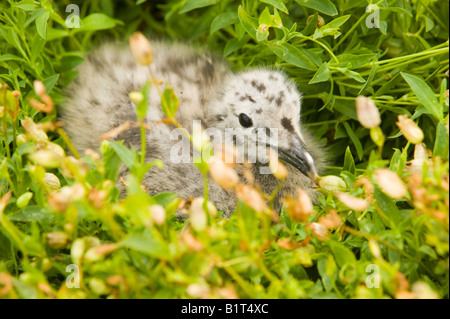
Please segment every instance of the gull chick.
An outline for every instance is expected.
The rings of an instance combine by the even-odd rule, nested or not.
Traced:
[[[150,66],[155,77],[169,83],[179,100],[179,107],[175,119],[188,131],[192,133],[196,121],[200,121],[203,130],[223,133],[222,143],[233,143],[247,161],[253,163],[251,169],[257,184],[268,194],[272,193],[279,181],[267,171],[268,149],[277,150],[280,161],[285,163],[289,174],[275,200],[275,209],[281,209],[280,199],[289,194],[295,195],[298,188],[303,188],[313,199],[317,196],[312,186],[324,162],[324,153],[312,137],[302,126],[300,118],[301,96],[294,83],[281,71],[263,67],[233,73],[224,60],[206,51],[177,43],[153,42],[154,60]],[[78,69],[79,74],[65,91],[65,102],[58,108],[59,117],[65,124],[64,128],[78,152],[83,152],[87,149],[98,149],[100,136],[128,121],[137,122],[135,107],[129,96],[130,91],[139,91],[150,78],[150,69],[137,63],[128,47],[110,43],[102,46],[90,53]],[[153,128],[146,131],[146,163],[159,159],[164,163],[163,168],[152,167],[144,177],[143,184],[151,195],[163,192],[173,192],[186,199],[204,196],[202,175],[191,161],[195,151],[188,149],[190,161],[180,160],[178,150],[184,141],[181,133],[175,131],[173,126],[165,124],[154,125],[164,117],[161,107],[161,102],[155,83],[149,91],[148,108],[145,122]],[[237,200],[233,190],[222,189],[210,177],[209,184],[209,198],[228,218],[235,209]],[[139,150],[141,144],[140,129],[132,128],[121,133],[115,140],[124,140],[126,145]],[[127,169],[123,164],[119,172],[120,177],[127,175]],[[125,185],[117,183],[122,194],[125,190]]]

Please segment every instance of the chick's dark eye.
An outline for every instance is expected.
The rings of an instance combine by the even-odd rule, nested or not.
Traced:
[[[242,126],[246,128],[251,127],[253,123],[252,122],[251,118],[249,117],[245,114],[241,113],[239,116],[239,121],[241,125]]]

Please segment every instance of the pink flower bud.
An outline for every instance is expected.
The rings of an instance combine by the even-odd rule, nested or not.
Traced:
[[[412,291],[418,299],[440,299],[439,294],[430,287],[429,284],[424,281],[416,281],[412,286]]]
[[[40,97],[46,94],[46,90],[44,85],[41,81],[37,80],[36,80],[33,82],[35,93]]]
[[[41,128],[36,124],[35,124],[31,118],[28,117],[24,119],[21,122],[22,127],[24,128],[26,132],[28,137],[34,142],[39,143],[39,142],[48,141],[48,137],[44,130]]]
[[[323,225],[329,229],[334,229],[342,225],[343,222],[341,218],[337,212],[333,209],[331,209],[328,214],[324,217],[321,217],[318,222],[319,222],[319,224]]]
[[[263,212],[265,211],[267,207],[267,203],[266,202],[258,191],[257,191],[252,187],[248,185],[243,184],[239,184],[236,190],[236,193],[239,199],[241,200],[250,207],[254,209],[255,211],[259,212]]]
[[[364,96],[358,96],[356,99],[356,111],[358,120],[361,124],[363,126],[368,129],[376,127],[380,125],[381,123],[380,115],[378,109],[372,100]]]
[[[154,59],[153,50],[151,45],[147,38],[140,32],[135,32],[130,38],[129,42],[132,53],[137,62],[142,65],[147,66],[152,63]]]
[[[346,193],[336,193],[336,197],[346,206],[351,209],[357,211],[364,211],[368,208],[369,204],[366,200],[359,198],[353,196]]]
[[[407,115],[399,115],[398,118],[397,126],[399,127],[403,134],[406,139],[413,144],[417,144],[422,142],[424,138],[424,136],[423,132],[417,124],[412,120],[407,117]]]
[[[342,191],[346,191],[346,185],[345,181],[341,178],[337,176],[331,175],[330,175],[322,177],[319,181],[319,185],[322,191],[326,193],[330,193]]]
[[[274,151],[270,151],[269,158],[269,167],[273,175],[278,179],[283,180],[287,178],[288,172],[286,167],[278,160],[278,156],[277,155]]]
[[[61,164],[62,158],[58,154],[53,151],[49,150],[39,150],[29,155],[29,159],[37,164],[47,168],[56,168],[60,166]]]
[[[161,225],[164,223],[166,216],[166,212],[164,208],[160,205],[151,205],[149,209],[152,219],[157,225]]]
[[[60,231],[54,231],[56,232],[51,232],[46,234],[46,239],[49,246],[54,249],[58,249],[66,247],[70,242],[71,240],[69,236],[64,232]]]
[[[402,198],[406,195],[407,191],[406,186],[397,174],[393,172],[388,169],[377,169],[374,174],[374,178],[384,193],[391,197],[391,198],[398,199]]]
[[[410,161],[410,166],[406,168],[408,169],[408,170],[414,173],[420,173],[422,172],[424,163],[427,162],[428,158],[427,150],[425,146],[425,144],[421,143],[415,145],[414,154],[414,159]]]
[[[144,99],[144,95],[140,92],[133,91],[129,93],[129,96],[133,103],[135,103],[135,105],[137,105]]]
[[[187,288],[187,293],[192,297],[197,298],[201,298],[206,299],[211,298],[210,295],[210,289],[208,285],[204,284],[200,284],[194,283],[195,284],[190,284]]]
[[[319,223],[309,223],[308,225],[307,223],[307,228],[309,228],[314,236],[319,240],[323,242],[327,240],[331,235],[327,227],[326,226]]]
[[[209,166],[209,172],[213,180],[221,187],[225,189],[230,189],[234,187],[239,182],[239,178],[236,172],[232,168],[216,157],[214,157],[212,161],[208,164]]]

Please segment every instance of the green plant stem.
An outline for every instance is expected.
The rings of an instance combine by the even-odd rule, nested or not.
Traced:
[[[63,139],[69,149],[75,157],[75,158],[80,159],[80,156],[78,152],[73,145],[71,141],[63,129],[59,128],[57,130],[58,133]]]
[[[373,205],[375,208],[378,214],[387,221],[389,222],[393,229],[396,228],[395,223],[382,211],[376,203],[373,203]]]
[[[247,294],[249,298],[255,298],[255,297],[252,290],[249,286],[246,281],[242,279],[242,278],[232,267],[227,265],[223,262],[221,260],[218,264],[218,266],[224,269],[238,284],[242,289]]]
[[[284,180],[279,180],[279,181],[276,187],[272,193],[269,197],[269,206],[273,209],[274,200],[279,191],[283,185],[284,184]]]
[[[12,119],[13,138],[13,149],[16,150],[17,146],[17,142],[16,138],[17,132],[17,123],[16,119]]]
[[[203,206],[202,204],[203,209],[206,213],[207,214],[208,222],[210,222],[211,216],[208,206],[209,196],[209,192],[208,177],[207,172],[203,172],[202,170],[202,176],[204,184],[204,197]]]
[[[334,54],[332,50],[331,50],[325,45],[321,42],[315,39],[308,36],[302,35],[301,33],[297,33],[293,36],[309,40],[316,43],[322,47],[322,49],[323,47],[338,65],[340,63],[338,59]]]
[[[343,170],[343,167],[332,166],[328,166],[329,169],[342,170]],[[355,168],[356,171],[362,172],[362,173],[366,171],[365,169]]]
[[[338,42],[333,48],[333,51],[336,51],[338,47],[342,44],[345,39],[352,34],[353,34],[353,32],[359,25],[369,14],[369,12],[365,12],[353,25],[341,38]]]
[[[415,58],[420,57],[424,57],[422,56],[429,57],[447,53],[449,52],[449,48],[447,47],[437,49],[437,47],[439,47],[443,45],[448,45],[448,41],[446,42],[428,50],[427,50],[412,54],[393,58],[389,59],[376,61],[368,63],[368,67],[372,67],[374,65],[378,65],[396,62],[399,61],[410,61]]]
[[[16,276],[18,276],[19,272],[18,274],[19,270],[16,256],[16,252],[12,241],[10,244],[11,252],[11,256],[13,260],[14,266],[15,277]]]
[[[339,122],[339,120],[326,120],[328,121],[324,121],[312,123],[308,123],[304,124],[304,126],[309,127],[319,126],[327,124],[333,124]]]
[[[11,155],[8,142],[8,137],[7,124],[6,111],[5,114],[3,118],[3,126],[4,142],[7,155],[7,158],[11,159]]]
[[[144,166],[145,162],[146,152],[146,133],[145,128],[141,120],[140,126],[141,142],[141,166]]]
[[[270,272],[265,265],[261,256],[256,256],[256,258],[255,259],[259,267],[266,278],[271,282],[276,282],[280,280]]]
[[[336,51],[339,46],[344,42],[347,37],[353,34],[353,32],[360,24],[370,13],[371,12],[365,12],[342,37],[337,44],[333,47],[333,51]],[[384,0],[380,0],[374,5],[379,5],[384,2]]]
[[[19,234],[16,233],[14,225],[10,224],[10,222],[3,213],[4,212],[0,212],[0,224],[13,240],[17,246],[21,251],[25,262],[28,262],[28,253],[26,248],[24,244],[23,245],[23,241],[20,237]]]

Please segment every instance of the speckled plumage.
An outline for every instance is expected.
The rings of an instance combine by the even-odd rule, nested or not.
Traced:
[[[155,77],[169,83],[180,100],[180,105],[176,115],[177,120],[188,130],[192,130],[193,120],[201,120],[203,128],[216,128],[223,131],[227,128],[241,128],[238,114],[245,113],[253,120],[251,128],[242,128],[244,134],[227,142],[243,143],[260,129],[265,130],[270,137],[269,127],[278,129],[278,147],[289,150],[299,140],[311,156],[317,169],[321,168],[324,156],[322,151],[305,130],[300,128],[300,111],[301,97],[294,84],[281,71],[261,68],[234,73],[230,71],[225,61],[205,51],[181,44],[171,44],[164,42],[152,42],[155,58],[151,66]],[[64,128],[78,151],[83,152],[86,148],[97,149],[101,135],[127,121],[136,121],[135,108],[129,97],[130,91],[138,91],[149,78],[148,68],[137,64],[128,48],[117,44],[106,44],[89,54],[86,60],[78,69],[79,75],[66,90],[66,100],[59,108],[60,119],[65,123]],[[154,167],[146,175],[143,183],[149,193],[174,192],[185,198],[203,196],[203,183],[200,173],[192,163],[173,163],[170,158],[170,150],[177,140],[170,140],[171,126],[160,123],[147,132],[147,161],[161,159],[165,165],[162,170]],[[228,217],[233,211],[236,204],[235,192],[224,190],[210,180],[210,198]],[[290,193],[295,194],[298,187],[305,189],[314,197],[310,179],[288,163],[289,176],[278,198]],[[163,118],[158,93],[154,84],[149,93],[149,106],[146,119],[150,125]],[[252,166],[256,180],[267,193],[271,193],[277,183],[273,175],[258,174],[261,164],[257,163]],[[140,130],[131,128],[115,138],[140,150]],[[122,166],[119,174],[125,178],[126,167]],[[117,183],[120,190],[124,193],[124,185]]]

